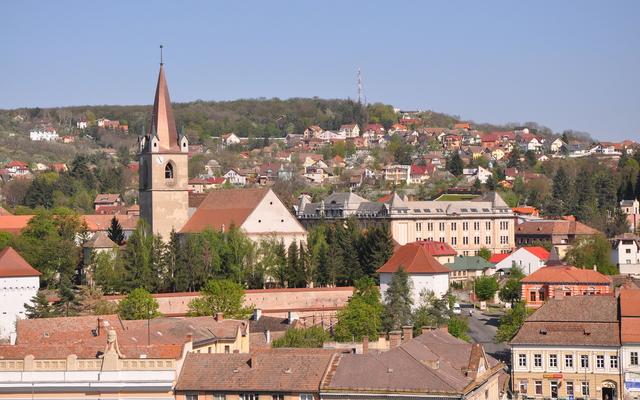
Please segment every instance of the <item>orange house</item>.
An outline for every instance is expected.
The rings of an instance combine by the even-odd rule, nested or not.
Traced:
[[[566,265],[555,265],[543,267],[521,280],[521,295],[527,306],[533,308],[538,308],[546,301],[551,298],[559,298],[571,296],[600,295],[607,295],[612,294],[612,281],[610,277],[600,273],[595,269],[582,269]]]

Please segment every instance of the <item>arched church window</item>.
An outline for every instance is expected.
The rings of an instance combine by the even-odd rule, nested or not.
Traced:
[[[172,163],[167,163],[165,167],[165,179],[173,179],[174,177],[174,169]]]

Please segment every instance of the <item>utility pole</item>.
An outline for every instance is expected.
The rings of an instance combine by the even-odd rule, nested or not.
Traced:
[[[364,92],[362,80],[362,76],[360,68],[358,68],[357,77],[357,93],[358,103],[362,105],[366,106],[366,97],[364,96]]]

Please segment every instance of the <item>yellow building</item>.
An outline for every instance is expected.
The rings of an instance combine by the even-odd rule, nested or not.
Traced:
[[[615,296],[578,296],[549,300],[527,319],[511,342],[512,376],[512,391],[516,394],[518,399],[561,399],[565,398],[583,399],[614,400],[620,398],[620,340],[617,316],[617,302]]]

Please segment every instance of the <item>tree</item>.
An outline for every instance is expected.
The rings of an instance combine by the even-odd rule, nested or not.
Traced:
[[[519,301],[521,297],[521,290],[520,283],[519,279],[509,278],[506,282],[504,286],[499,290],[499,296],[500,300],[507,303],[511,303]]]
[[[414,329],[415,331],[419,331],[422,327],[428,326],[435,327],[441,327],[447,325],[452,315],[451,308],[448,303],[447,297],[437,297],[433,291],[424,290],[420,295],[420,303],[413,313],[412,317]]]
[[[464,164],[458,152],[456,150],[450,157],[446,163],[447,172],[448,171],[455,176],[460,176],[463,172]]]
[[[488,248],[484,247],[482,247],[478,252],[477,254],[478,256],[483,258],[488,261],[491,257],[491,252]]]
[[[610,275],[617,274],[617,268],[611,263],[610,258],[611,247],[608,240],[602,235],[594,235],[576,240],[570,248],[566,255],[566,261],[577,267],[592,269],[595,265],[599,272]]]
[[[492,299],[497,291],[499,286],[497,281],[495,277],[489,276],[482,276],[475,279],[474,284],[475,293],[479,300],[483,301],[487,301]]]
[[[110,226],[108,229],[108,237],[115,243],[119,245],[123,244],[125,240],[125,236],[121,225],[115,215],[112,217]]]
[[[564,168],[561,166],[556,173],[553,179],[552,194],[548,205],[547,206],[547,213],[558,216],[565,215],[570,210],[573,203],[573,186],[571,178],[567,174]]]
[[[536,155],[534,151],[530,150],[527,150],[525,153],[525,158],[526,162],[529,167],[534,167],[537,163]]]
[[[329,334],[320,326],[315,326],[305,329],[295,329],[297,328],[288,329],[283,337],[273,340],[272,347],[277,348],[287,347],[288,348],[320,348],[323,346],[324,342],[330,339]]]
[[[58,292],[58,300],[53,304],[57,314],[67,317],[77,315],[80,311],[82,307],[82,303],[78,295],[80,289],[72,283],[67,277],[64,277],[60,282]]]
[[[151,319],[161,315],[158,310],[159,306],[157,301],[153,297],[145,288],[136,288],[123,299],[119,302],[117,310],[118,314],[122,319],[129,320]]]
[[[44,292],[40,291],[31,299],[31,304],[27,303],[24,304],[26,314],[29,319],[42,318],[47,318],[51,317],[58,316],[58,314],[52,304],[50,304]]]
[[[591,222],[597,213],[597,201],[595,187],[592,172],[584,168],[579,173],[576,179],[575,187],[577,188],[575,206],[573,212],[577,219],[588,223]]]
[[[376,337],[380,329],[382,323],[381,318],[383,307],[380,301],[380,294],[375,281],[369,277],[364,277],[359,279],[355,283],[355,290],[353,295],[349,300],[345,308],[339,311],[337,317],[338,321],[334,329],[334,335],[337,341],[361,341],[363,337]]]
[[[468,333],[469,328],[467,319],[459,317],[450,318],[447,325],[448,333],[455,337],[466,341],[470,341],[471,339],[467,333]]]
[[[521,154],[520,149],[518,144],[515,144],[507,160],[507,167],[511,168],[515,168],[519,167],[521,162],[520,160]]]
[[[222,313],[226,318],[243,319],[247,318],[251,315],[252,309],[244,306],[244,288],[239,284],[228,279],[210,280],[204,285],[201,291],[201,297],[195,299],[190,302],[188,306],[190,316],[214,316],[218,313]]]
[[[390,284],[385,293],[385,310],[383,318],[383,323],[386,330],[398,330],[407,325],[411,325],[411,314],[413,302],[411,295],[412,289],[412,283],[409,279],[409,276],[402,266],[393,274]]]
[[[530,313],[523,302],[518,302],[513,304],[511,309],[504,315],[500,319],[499,325],[494,340],[497,343],[502,343],[509,342],[516,334]]]

